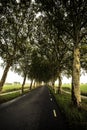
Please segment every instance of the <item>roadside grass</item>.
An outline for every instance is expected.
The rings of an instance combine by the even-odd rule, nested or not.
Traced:
[[[15,89],[19,91],[14,91],[14,87],[13,89],[9,89],[10,87],[11,87],[13,86],[8,87],[10,86],[7,86],[8,89],[7,89],[5,88],[6,89],[5,92],[7,92],[9,91],[7,90],[12,90],[10,91],[9,92],[10,93],[4,93],[0,94],[0,104],[4,103],[18,97],[23,95],[29,92],[34,90],[36,89],[33,87],[32,90],[31,89],[30,91],[28,86],[25,86],[24,92],[22,93],[20,86],[18,87],[19,86],[15,86],[19,88]]]
[[[28,92],[29,92],[29,88],[28,85],[25,85],[24,89],[24,93],[22,94],[21,91],[21,84],[7,84],[9,85],[4,85],[2,90],[1,94],[3,93],[7,93],[3,95],[1,95],[0,96],[0,104],[8,101],[13,99],[22,95]],[[8,92],[12,92],[13,93],[8,93]]]
[[[81,95],[87,96],[87,84],[80,84]],[[70,92],[71,90],[71,84],[63,84],[62,87],[63,90],[68,91]]]
[[[77,129],[82,129],[87,130],[87,104],[85,104],[85,100],[86,102],[85,98],[82,102],[82,104],[80,108],[76,108],[75,105],[74,107],[71,101],[71,95],[69,94],[64,93],[60,94],[55,94],[53,90],[51,89],[50,89],[53,94],[54,95],[56,100],[61,112],[64,116],[66,120],[66,121],[69,125],[70,130]]]
[[[24,94],[29,92],[29,90],[27,89],[23,91],[25,92],[22,94],[20,89],[20,91],[16,91],[15,93],[15,91],[11,93],[8,93],[4,95],[0,95],[0,104],[3,103],[4,103],[18,97],[24,95]]]
[[[4,95],[0,95],[0,104],[6,102],[15,98],[21,96],[21,94],[18,90],[18,92],[11,93]]]

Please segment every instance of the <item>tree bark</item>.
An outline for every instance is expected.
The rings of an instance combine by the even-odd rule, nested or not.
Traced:
[[[59,81],[58,90],[58,94],[61,94],[61,91],[62,87],[61,89],[62,85],[61,73],[59,73],[58,77]]]
[[[54,82],[52,82],[52,87],[54,91]]]
[[[2,91],[3,86],[6,80],[7,75],[9,70],[11,66],[10,62],[9,64],[8,62],[4,70],[0,83],[0,91]]]
[[[35,88],[35,81],[34,79],[33,88]]]
[[[74,55],[73,60],[73,64],[72,77],[72,101],[75,106],[79,107],[81,101],[80,90],[80,51],[78,46],[74,46],[74,50],[73,57]]]
[[[30,89],[31,91],[32,87],[33,79],[32,81],[31,79]]]
[[[26,80],[26,75],[25,75],[23,80],[22,87],[22,95],[24,92],[24,87]]]
[[[52,82],[52,89],[55,90],[55,81],[53,77]]]

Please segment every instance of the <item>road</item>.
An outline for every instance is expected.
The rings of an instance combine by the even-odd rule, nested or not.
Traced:
[[[0,105],[0,130],[66,130],[66,129],[68,130],[66,123],[58,108],[58,107],[53,96],[50,92],[48,88],[44,86],[45,87],[40,87],[32,91],[21,97],[4,104]]]

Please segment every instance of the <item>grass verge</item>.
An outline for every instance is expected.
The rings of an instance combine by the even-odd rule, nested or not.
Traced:
[[[30,91],[29,90],[25,90],[25,91],[22,95],[21,91],[15,91],[17,92],[14,91],[13,93],[9,93],[4,95],[0,95],[0,104],[11,100],[20,96],[21,96],[26,93]]]
[[[31,91],[35,90],[35,88],[32,88],[32,90],[29,90],[28,86],[27,88],[26,86],[22,95],[21,89],[17,89],[17,91],[11,91],[7,93],[3,94],[5,95],[0,95],[0,104],[4,103],[18,97],[23,95]],[[6,90],[6,92],[7,92],[7,91]]]
[[[21,96],[21,94],[18,90],[18,92],[11,93],[4,95],[0,95],[0,104],[6,102],[15,98]]]
[[[61,112],[65,117],[69,125],[70,130],[76,129],[87,130],[87,111],[85,108],[84,110],[85,104],[85,103],[83,100],[84,107],[79,108],[79,109],[72,105],[71,100],[71,96],[70,95],[65,93],[59,94],[55,94],[53,90],[51,89],[50,89],[54,96],[55,96],[56,100]]]

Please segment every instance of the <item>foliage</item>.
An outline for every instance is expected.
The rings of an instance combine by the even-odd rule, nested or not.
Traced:
[[[80,77],[80,58],[81,60],[81,66],[85,71],[87,67],[86,63],[87,47],[86,48],[87,40],[87,2],[83,0],[77,0],[75,1],[69,0],[63,1],[65,0],[55,0],[57,1],[51,0],[39,0],[35,0],[35,2],[30,1],[26,0],[26,1],[22,0],[18,2],[19,1],[9,1],[5,0],[5,1],[1,0],[0,3],[1,10],[0,13],[0,23],[1,21],[0,30],[0,55],[6,64],[7,66],[8,64],[6,71],[5,69],[5,74],[2,79],[3,79],[3,82],[1,82],[2,87],[6,77],[6,75],[10,67],[14,65],[14,68],[23,75],[23,76],[26,80],[26,77],[39,81],[43,81],[46,82],[50,80],[54,80],[58,77],[60,82],[61,80],[61,74],[64,74],[70,76],[72,75],[72,97],[74,104],[75,104],[79,105],[80,101],[80,93],[79,89]],[[80,51],[81,53],[81,59],[80,56]]]
[[[33,79],[37,80],[35,81],[40,81],[41,82],[42,81],[47,82],[52,79],[53,75],[52,68],[53,68],[52,63],[51,65],[49,61],[46,56],[47,55],[41,55],[38,53],[36,52],[38,51],[34,51],[32,55],[32,60],[30,72],[30,77],[34,76],[33,77]]]
[[[87,40],[86,37],[83,41],[83,45],[81,47],[81,66],[87,73]]]
[[[71,42],[68,42],[67,46],[71,45],[72,43],[73,49],[72,47],[73,54],[71,60],[72,58],[73,63],[71,69],[72,73],[72,99],[74,104],[78,106],[80,106],[79,105],[81,101],[79,86],[80,80],[80,47],[82,44],[83,39],[85,38],[87,34],[86,29],[87,31],[87,2],[83,0],[79,1],[78,0],[74,1],[70,0],[65,1],[63,0],[55,0],[57,1],[50,0],[50,3],[49,0],[45,1],[41,0],[42,1],[36,0],[36,1],[39,5],[40,10],[44,12],[48,18],[49,20],[47,21],[51,21],[50,28],[51,29],[54,31],[53,29],[54,27],[57,32],[57,36],[59,33],[59,38],[61,37],[66,39],[66,38]],[[71,65],[72,64],[68,64],[68,75],[71,74],[71,72],[69,72],[69,65]]]
[[[5,81],[9,68],[17,65],[19,61],[22,57],[26,57],[25,54],[25,53],[28,49],[29,43],[30,45],[30,40],[29,40],[31,33],[32,26],[32,22],[34,18],[34,12],[30,10],[32,10],[32,8],[30,2],[30,1],[23,2],[25,1],[17,2],[16,0],[14,1],[2,1],[0,2],[0,6],[2,10],[0,13],[0,23],[1,21],[0,30],[0,58],[1,56],[3,60],[6,65],[7,68],[5,70],[1,79],[1,83],[0,86],[2,87]],[[22,61],[24,60],[20,60]],[[29,55],[29,52],[28,53]],[[23,70],[23,67],[22,68]],[[24,73],[24,70],[23,71]]]

